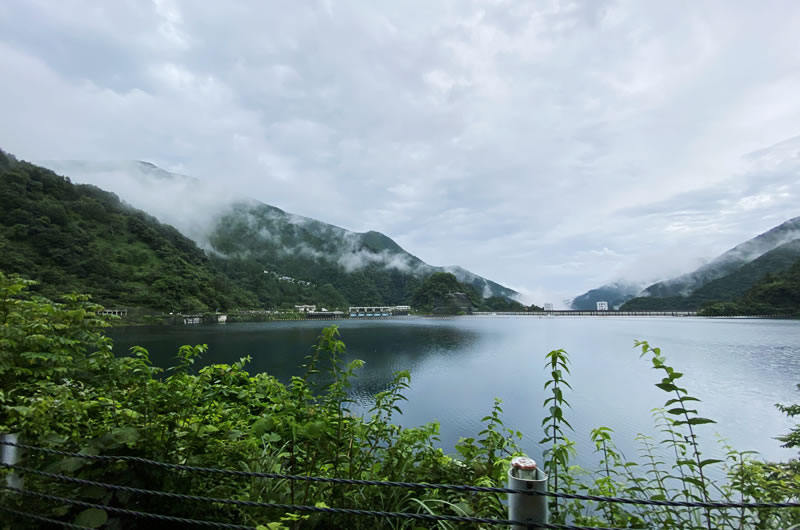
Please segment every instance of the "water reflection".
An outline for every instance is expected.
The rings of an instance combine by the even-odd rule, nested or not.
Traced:
[[[700,428],[707,456],[716,454],[715,433],[730,439],[736,448],[758,450],[767,458],[788,459],[794,452],[780,448],[774,437],[787,431],[792,423],[773,407],[776,402],[790,403],[800,400],[795,386],[800,380],[800,327],[793,321],[712,320],[669,318],[568,318],[542,319],[467,318],[454,320],[342,321],[341,332],[348,349],[345,360],[359,358],[367,363],[353,382],[353,392],[360,400],[386,388],[396,370],[410,370],[413,379],[398,422],[407,426],[440,421],[442,446],[449,451],[460,436],[471,436],[482,430],[478,420],[489,412],[494,397],[503,398],[506,424],[524,433],[523,447],[534,456],[541,456],[543,385],[545,380],[544,353],[562,347],[570,353],[572,390],[566,395],[573,407],[567,413],[580,456],[578,464],[595,467],[588,431],[602,425],[614,428],[616,444],[632,458],[638,450],[633,440],[637,433],[655,434],[650,409],[661,406],[669,397],[653,386],[662,377],[632,349],[633,339],[645,339],[662,348],[670,364],[685,374],[681,384],[701,400],[699,412],[719,423]],[[117,351],[139,343],[149,349],[156,365],[169,367],[180,344],[209,344],[204,363],[231,362],[251,354],[250,372],[269,372],[283,381],[302,373],[301,365],[326,322],[283,322],[200,327],[112,329]]]
[[[311,353],[326,322],[296,322],[250,323],[227,325],[163,327],[155,326],[113,329],[109,334],[114,339],[114,350],[120,355],[134,345],[146,347],[155,366],[166,368],[175,364],[175,355],[181,345],[208,344],[210,350],[202,356],[202,364],[230,363],[249,354],[252,359],[247,369],[252,373],[266,372],[287,383],[293,375],[302,375],[307,356]],[[353,381],[353,393],[362,398],[386,389],[395,372],[406,369],[413,374],[432,358],[442,362],[456,357],[463,360],[483,336],[477,332],[447,325],[431,325],[430,321],[406,321],[381,321],[343,322],[338,325],[347,349],[342,361],[361,360],[366,363]],[[329,366],[324,363],[319,368],[324,371]]]

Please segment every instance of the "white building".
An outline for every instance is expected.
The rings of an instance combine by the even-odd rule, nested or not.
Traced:
[[[98,312],[97,313],[97,314],[102,315],[112,315],[122,317],[126,317],[127,315],[127,309],[104,309]]]
[[[554,307],[552,303],[545,303],[543,307],[544,311],[553,311],[554,309]]]
[[[352,317],[375,316],[381,316],[402,315],[406,314],[410,311],[411,307],[406,305],[399,306],[353,306],[349,307],[349,312]]]
[[[607,311],[609,310],[608,303],[607,301],[600,301],[596,302],[596,307],[597,311]]]
[[[295,305],[295,310],[302,313],[315,312],[316,310],[316,305]]]

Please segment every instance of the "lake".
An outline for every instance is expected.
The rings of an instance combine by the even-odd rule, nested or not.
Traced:
[[[352,389],[359,400],[384,388],[396,370],[410,370],[413,379],[397,423],[410,426],[437,420],[441,425],[441,444],[449,453],[460,436],[475,436],[481,429],[479,420],[490,412],[494,397],[502,398],[505,424],[524,433],[522,447],[537,460],[541,460],[541,420],[544,416],[545,353],[563,347],[570,355],[572,373],[567,377],[574,390],[565,393],[573,408],[564,414],[575,430],[571,437],[578,443],[578,464],[594,469],[598,458],[591,454],[590,429],[600,426],[612,427],[616,444],[630,458],[636,457],[635,435],[640,432],[656,436],[651,409],[661,406],[670,397],[654,386],[662,376],[632,347],[635,338],[660,347],[669,364],[686,375],[679,382],[700,400],[699,413],[719,423],[696,427],[706,456],[721,454],[714,435],[725,437],[739,450],[756,450],[766,459],[789,459],[796,451],[783,449],[774,437],[787,432],[792,424],[773,404],[800,402],[800,322],[783,320],[622,317],[494,317],[439,319],[409,319],[336,322],[348,349],[346,359],[358,358],[366,361]],[[293,321],[202,326],[117,328],[110,331],[117,353],[137,344],[148,348],[155,365],[169,367],[180,344],[206,344],[210,347],[200,364],[231,362],[250,354],[250,373],[267,372],[284,381],[303,372],[300,367],[323,327],[335,322]]]

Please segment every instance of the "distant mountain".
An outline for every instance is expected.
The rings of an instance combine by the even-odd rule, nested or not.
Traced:
[[[253,263],[257,263],[266,270],[273,271],[317,284],[329,284],[354,305],[387,304],[408,304],[413,293],[427,276],[446,269],[431,266],[406,251],[390,238],[378,232],[357,233],[309,218],[288,213],[278,208],[255,201],[235,202],[220,218],[208,239],[215,265],[231,274],[239,275]],[[470,285],[482,295],[512,297],[515,292],[460,268],[449,268],[458,280]]]
[[[753,287],[764,279],[772,275],[781,274],[791,268],[800,258],[800,238],[784,244],[764,254],[727,275],[712,281],[697,289],[688,296],[652,297],[640,297],[632,299],[623,305],[621,309],[633,311],[683,310],[697,310],[707,304],[714,302],[730,302],[741,298]]]
[[[741,296],[730,302],[717,302],[705,304],[699,314],[714,316],[712,315],[789,315],[800,316],[800,258],[791,267],[777,274],[768,274]]]
[[[277,293],[272,279],[284,277],[322,287],[331,296],[328,305],[345,300],[352,305],[408,303],[412,294],[425,278],[435,272],[452,272],[458,280],[471,286],[484,298],[498,297],[508,299],[518,296],[515,291],[456,266],[438,267],[429,265],[402,248],[388,236],[372,231],[357,233],[310,218],[293,214],[261,202],[234,197],[231,193],[214,189],[202,181],[167,172],[149,163],[137,162],[117,162],[99,163],[76,161],[47,161],[48,165],[77,180],[106,186],[119,193],[134,205],[179,228],[206,250],[215,266],[257,296],[261,304],[269,306],[287,302]]]
[[[745,264],[789,241],[800,238],[800,217],[796,217],[727,251],[707,264],[690,273],[682,275],[676,278],[656,283],[644,289],[640,296],[668,297],[673,296],[686,296],[695,290],[711,281],[729,274]]]
[[[6,273],[16,273],[40,283],[35,289],[46,295],[69,292],[90,293],[96,301],[108,306],[133,306],[164,310],[209,310],[256,305],[255,297],[238,287],[214,268],[203,250],[173,227],[159,223],[156,219],[124,203],[114,194],[90,185],[77,185],[45,168],[17,160],[0,151],[0,270]]]
[[[587,291],[587,292],[572,299],[569,304],[570,308],[576,310],[595,310],[597,301],[607,301],[610,308],[618,308],[628,300],[636,296],[642,289],[642,285],[620,281],[614,283],[605,285],[601,287]]]
[[[729,250],[712,261],[693,272],[674,279],[651,285],[636,297],[626,302],[620,309],[627,310],[694,310],[711,301],[729,301],[741,296],[768,274],[779,273],[788,269],[800,256],[800,216],[785,222],[774,228]]]
[[[770,275],[779,275],[790,269],[800,258],[800,239],[795,239],[776,248],[762,255],[731,273],[721,278],[711,281],[695,291],[689,296],[693,301],[696,308],[709,301],[726,301],[733,300],[745,295],[752,287]]]

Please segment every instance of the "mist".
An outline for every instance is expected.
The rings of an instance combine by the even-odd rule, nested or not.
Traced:
[[[93,185],[118,195],[122,201],[155,217],[161,222],[173,226],[195,242],[202,248],[209,249],[208,237],[221,215],[229,209],[231,204],[244,198],[220,182],[209,182],[197,178],[166,171],[148,162],[136,161],[60,161],[44,160],[37,163],[71,179],[75,183]]]
[[[375,266],[417,276],[426,276],[440,269],[452,272],[461,282],[480,282],[479,292],[486,298],[494,294],[488,281],[460,267],[438,267],[427,264],[404,252],[384,249],[377,252],[366,248],[361,234],[311,218],[291,213],[238,193],[231,187],[222,186],[219,181],[210,182],[180,174],[168,172],[148,162],[134,161],[101,162],[79,161],[40,161],[42,165],[70,178],[75,183],[90,184],[115,193],[125,202],[154,216],[161,222],[175,227],[205,250],[220,257],[227,257],[211,244],[210,237],[223,222],[244,222],[249,230],[281,256],[299,256],[319,262],[323,261],[341,266],[348,273]],[[275,227],[283,228],[290,225],[298,240],[304,230],[325,241],[334,248],[328,251],[315,248],[303,242],[293,243],[271,229]],[[259,254],[252,249],[239,249],[236,256],[257,258]]]

